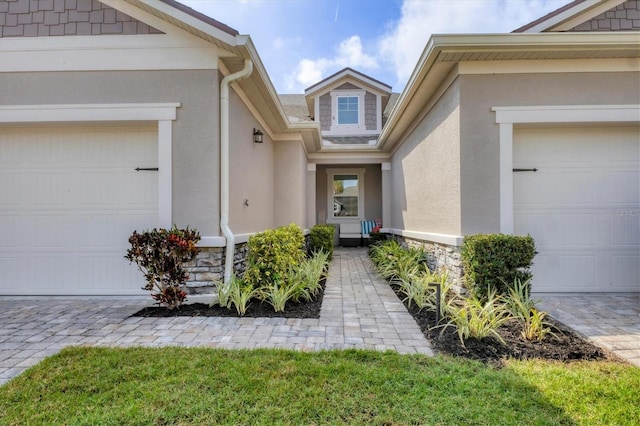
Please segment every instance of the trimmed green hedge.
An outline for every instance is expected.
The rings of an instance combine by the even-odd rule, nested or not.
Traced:
[[[310,239],[311,245],[310,249],[311,253],[321,250],[328,254],[328,260],[332,259],[334,247],[335,227],[331,225],[314,225],[310,231]]]
[[[276,283],[285,279],[291,267],[297,267],[305,257],[303,232],[297,225],[292,224],[273,230],[268,230],[251,236],[248,241],[247,268],[243,278],[244,282],[257,288]]]
[[[515,278],[524,283],[532,277],[531,268],[536,251],[534,239],[530,236],[517,236],[502,234],[478,234],[478,235],[465,236],[461,252],[463,267],[465,272],[464,283],[467,289],[477,296],[483,297],[487,295],[489,288],[494,289],[500,294],[508,294],[508,289],[513,285]]]

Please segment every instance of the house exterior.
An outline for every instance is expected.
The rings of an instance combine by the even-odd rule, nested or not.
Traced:
[[[226,278],[241,266],[250,234],[293,222],[305,229],[319,223],[339,224],[381,219],[384,230],[408,244],[426,248],[433,268],[446,270],[453,281],[461,279],[460,248],[464,235],[498,232],[533,235],[539,251],[534,264],[534,291],[640,291],[640,0],[578,0],[509,34],[432,36],[403,92],[398,95],[387,85],[348,67],[308,88],[303,95],[277,95],[250,38],[173,0],[0,0],[0,294],[41,295],[125,295],[141,293],[142,275],[123,259],[131,231],[162,226],[189,226],[200,230],[202,252],[191,268],[191,292],[210,292],[213,280]],[[255,131],[263,132],[263,143],[253,142]]]

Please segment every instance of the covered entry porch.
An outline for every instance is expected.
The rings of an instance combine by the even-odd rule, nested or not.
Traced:
[[[311,226],[317,224],[326,224],[335,226],[336,230],[335,245],[359,245],[366,242],[367,231],[377,224],[383,227],[390,222],[391,178],[391,170],[390,163],[381,160],[375,161],[368,161],[352,161],[347,163],[320,161],[308,164],[308,183],[307,199],[309,216],[307,221]],[[360,240],[365,235],[365,241]],[[342,233],[344,238],[339,238]],[[363,222],[368,222],[363,226]]]

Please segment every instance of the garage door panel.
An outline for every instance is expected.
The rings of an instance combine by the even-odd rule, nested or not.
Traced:
[[[534,291],[574,291],[587,285],[594,285],[597,270],[595,257],[587,254],[581,255],[570,255],[556,251],[549,251],[544,254],[542,252],[536,256],[534,263],[534,271],[536,287]],[[546,285],[537,285],[541,283],[549,283]]]
[[[640,216],[622,216],[610,215],[606,222],[609,224],[611,232],[609,234],[611,237],[610,244],[613,246],[626,246],[635,247],[640,246]],[[631,211],[633,210],[622,210],[621,212]],[[605,217],[608,212],[605,212]]]
[[[514,230],[517,235],[533,235],[539,252],[534,261],[534,291],[640,291],[640,133],[638,127],[593,128],[540,128],[516,129],[514,136],[514,168],[537,168],[538,172],[514,173]]]
[[[547,211],[539,211],[538,213],[516,214],[515,226],[515,233],[519,235],[536,235],[535,241],[538,247],[552,246],[567,247],[594,246],[596,239],[595,215],[591,214],[554,213]]]
[[[625,170],[623,171],[614,171],[594,173],[594,192],[596,199],[608,204],[612,206],[637,203],[638,194],[637,191],[640,191],[640,184],[635,184],[638,177],[638,171]]]
[[[0,272],[0,294],[84,294],[89,295],[142,294],[143,275],[124,259],[131,231],[158,227],[158,172],[134,172],[135,167],[157,167],[157,131],[149,127],[68,127],[44,128],[0,128]],[[22,288],[16,292],[16,282]]]
[[[611,259],[613,266],[614,275],[611,280],[610,285],[614,287],[618,287],[624,289],[636,285],[640,280],[640,255],[630,253],[628,254],[611,255]]]

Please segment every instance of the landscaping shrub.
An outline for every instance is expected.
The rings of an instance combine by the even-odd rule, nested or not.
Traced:
[[[404,248],[394,240],[389,240],[372,246],[370,250],[370,256],[375,266],[377,272],[387,281],[397,281],[402,279],[406,279],[414,275],[420,274],[428,271],[426,256],[423,250],[412,248]]]
[[[233,306],[241,317],[245,314],[251,300],[257,293],[252,286],[246,284],[243,280],[232,275],[230,282],[225,284],[221,282],[217,284],[217,304],[230,310]]]
[[[240,316],[244,315],[249,304],[253,300],[270,303],[276,312],[283,312],[288,302],[310,301],[316,298],[321,288],[320,281],[325,273],[329,255],[322,249],[314,252],[311,258],[305,260],[303,232],[299,227],[293,224],[273,230],[268,230],[250,237],[248,242],[247,269],[242,279],[235,277],[228,283],[218,283],[218,296],[215,303],[230,309],[234,306]]]
[[[465,341],[470,338],[482,339],[487,337],[492,336],[504,343],[503,339],[497,332],[498,328],[505,324],[509,320],[513,318],[504,303],[502,303],[496,295],[495,291],[491,291],[486,295],[485,299],[482,300],[474,296],[465,300],[460,307],[453,303],[447,309],[450,320],[444,327],[442,333],[448,326],[455,325],[460,341],[463,346]]]
[[[526,283],[532,276],[530,269],[536,253],[534,239],[530,236],[515,236],[503,234],[480,234],[465,237],[461,252],[464,271],[464,284],[472,293],[480,297],[486,297],[493,288],[500,294],[507,294],[510,286],[516,279]]]
[[[152,292],[152,298],[169,309],[178,308],[186,299],[187,294],[185,288],[189,275],[185,268],[184,264],[194,259],[199,251],[195,244],[201,239],[197,230],[179,229],[175,226],[171,229],[155,229],[141,233],[133,232],[129,239],[131,246],[125,257],[131,262],[135,262],[144,275],[147,282],[144,289]]]
[[[297,267],[305,257],[304,248],[304,238],[302,230],[294,224],[272,230],[268,230],[251,236],[248,241],[247,267],[244,277],[244,282],[254,288],[258,288],[275,284],[286,277],[291,267]]]
[[[328,254],[329,262],[332,258],[334,247],[335,227],[331,225],[316,225],[311,228],[310,232],[311,252],[316,252],[321,250]]]
[[[379,232],[375,232],[375,227],[373,231],[368,235],[370,236],[369,240],[369,244],[372,245],[376,245],[384,242],[388,240],[390,234]]]

